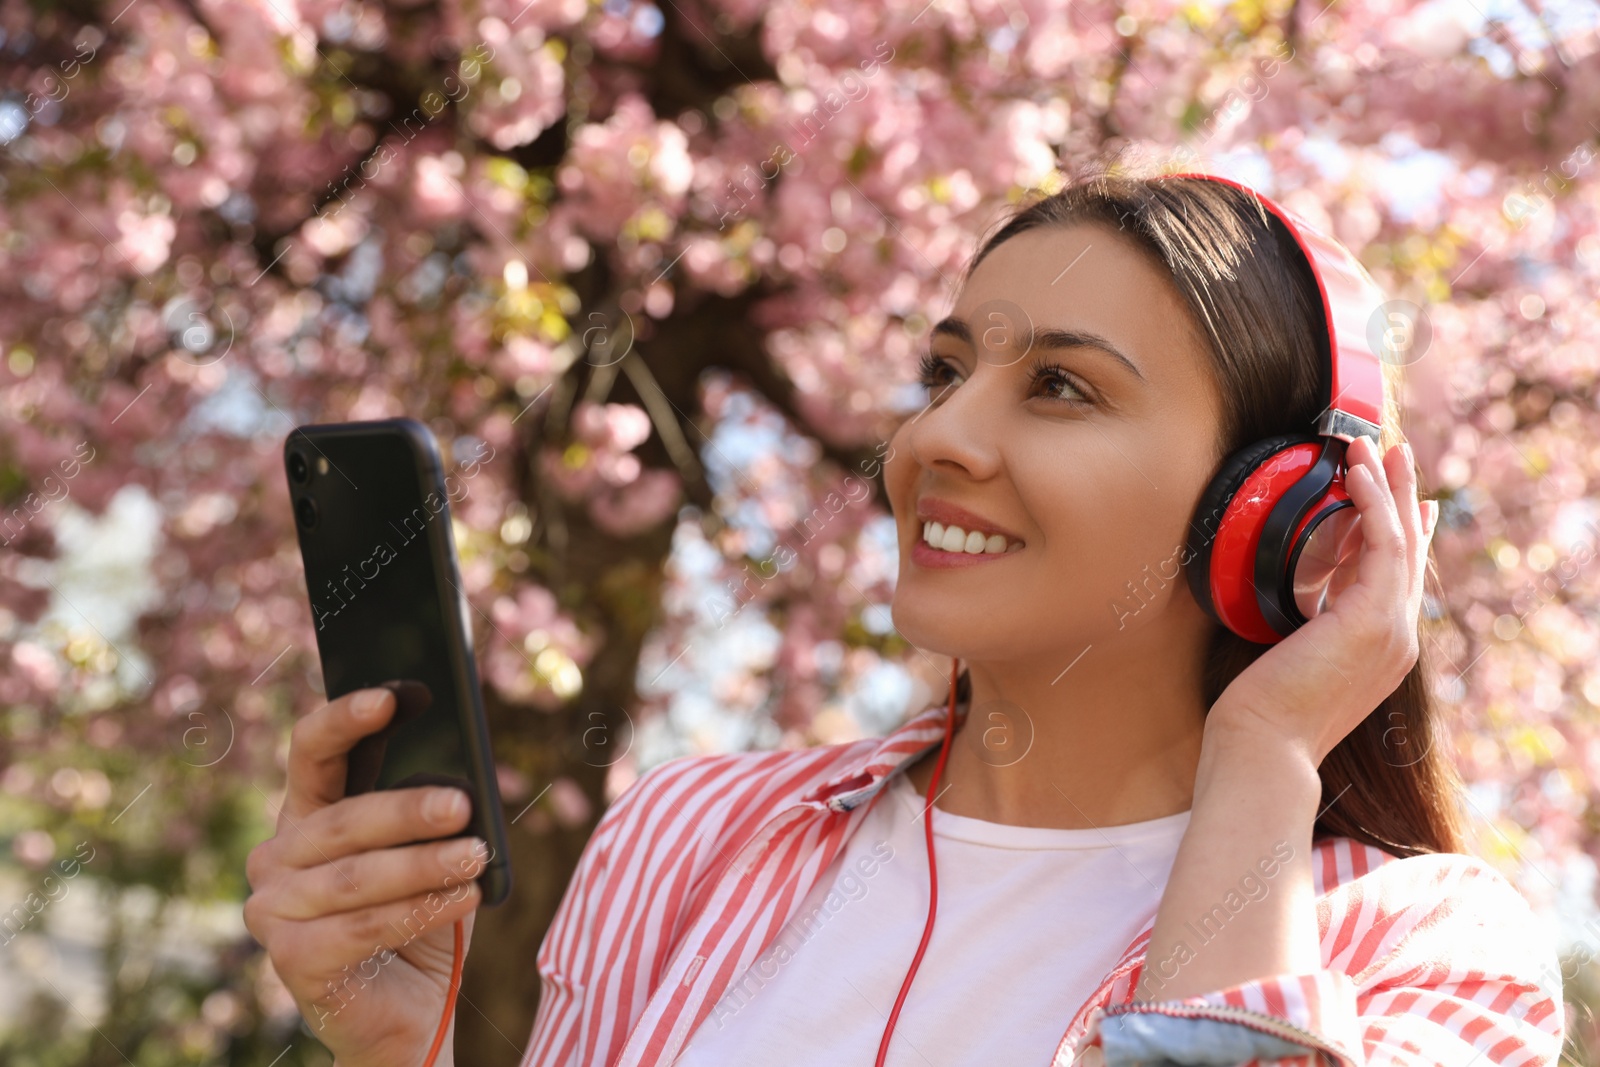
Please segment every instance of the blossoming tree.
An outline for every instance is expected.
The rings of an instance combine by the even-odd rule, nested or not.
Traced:
[[[1443,514],[1429,623],[1483,850],[1543,906],[1583,918],[1593,892],[1558,898],[1600,850],[1597,471],[1600,70],[1595,23],[1576,8],[1388,3],[969,0],[667,0],[71,0],[51,6],[0,0],[0,711],[0,821],[19,898],[43,901],[0,925],[28,945],[80,891],[112,900],[95,995],[60,981],[14,1011],[8,1049],[61,1044],[91,1061],[276,1063],[324,1062],[243,927],[227,927],[196,971],[162,950],[162,929],[202,942],[194,904],[238,912],[246,850],[271,831],[290,722],[320,702],[317,663],[279,450],[293,424],[413,415],[430,423],[468,489],[453,511],[513,838],[515,900],[479,918],[460,1018],[465,1062],[515,1063],[537,1004],[533,954],[599,809],[645,767],[679,751],[840,741],[889,725],[863,693],[897,671],[913,701],[937,692],[942,678],[884,622],[895,566],[876,480],[893,420],[915,405],[914,358],[978,235],[1028,191],[1055,187],[1076,157],[1125,142],[1253,182],[1355,248],[1392,295],[1420,307],[1428,336],[1409,369],[1408,432]],[[1600,949],[1600,924],[1572,932],[1575,982]],[[155,890],[154,913],[125,907]]]

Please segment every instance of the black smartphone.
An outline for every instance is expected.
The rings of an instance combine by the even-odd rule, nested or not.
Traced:
[[[453,482],[464,496],[465,479],[446,476],[436,441],[425,424],[410,418],[299,426],[285,438],[284,459],[327,700],[368,687],[387,687],[396,694],[396,710],[386,728],[361,740],[350,754],[346,796],[382,789],[444,784],[462,788],[472,799],[472,818],[461,835],[476,835],[490,845],[489,863],[478,877],[484,906],[505,901],[512,885],[505,827],[452,530],[448,486]]]

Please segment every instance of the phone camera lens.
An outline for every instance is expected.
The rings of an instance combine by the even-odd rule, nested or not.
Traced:
[[[296,514],[299,524],[304,528],[308,530],[315,526],[317,519],[317,509],[312,497],[300,497],[296,504]]]
[[[304,455],[298,452],[291,452],[288,461],[288,467],[291,478],[298,483],[305,483],[309,477],[309,466]]]

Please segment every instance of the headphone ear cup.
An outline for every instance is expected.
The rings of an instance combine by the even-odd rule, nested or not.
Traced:
[[[1237,515],[1235,496],[1254,472],[1288,447],[1319,442],[1322,438],[1305,434],[1285,434],[1258,440],[1237,451],[1225,459],[1202,494],[1189,525],[1187,546],[1189,558],[1186,567],[1186,575],[1192,595],[1206,613],[1224,625],[1228,625],[1218,612],[1213,593],[1214,586],[1231,602],[1254,602],[1254,567],[1246,568],[1238,573],[1212,573],[1213,546],[1219,531]]]

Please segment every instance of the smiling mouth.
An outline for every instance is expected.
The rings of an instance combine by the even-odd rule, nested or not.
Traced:
[[[1023,542],[1011,541],[999,533],[986,535],[979,531],[969,531],[959,526],[942,524],[936,521],[924,522],[921,541],[930,548],[955,554],[978,555],[1001,555],[1020,550],[1023,546]]]

